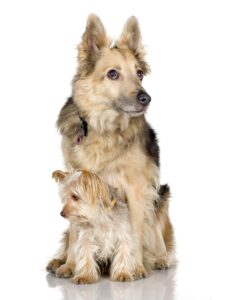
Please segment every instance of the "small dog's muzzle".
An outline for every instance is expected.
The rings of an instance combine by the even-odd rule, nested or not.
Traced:
[[[145,92],[146,91],[140,90],[137,95],[137,100],[141,105],[146,106],[150,103],[151,99],[151,97]]]
[[[65,212],[64,211],[63,209],[60,213],[61,216],[65,218],[66,216]]]

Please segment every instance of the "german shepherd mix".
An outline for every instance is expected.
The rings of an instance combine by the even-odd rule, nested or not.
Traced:
[[[127,201],[130,212],[131,223],[137,246],[134,252],[134,258],[136,262],[133,278],[142,278],[153,269],[166,269],[173,263],[174,250],[173,231],[168,215],[169,189],[167,185],[160,186],[159,177],[159,148],[155,133],[146,121],[144,115],[152,99],[142,86],[142,78],[150,71],[145,59],[145,52],[142,44],[140,31],[137,19],[133,17],[129,18],[124,27],[121,36],[114,44],[108,38],[101,20],[95,15],[89,15],[87,25],[81,41],[78,47],[78,69],[73,81],[72,95],[61,109],[57,123],[59,129],[62,135],[62,146],[66,167],[73,169],[83,169],[96,173],[108,184],[117,189],[118,193]],[[72,251],[70,243],[72,232],[65,235],[63,251],[60,256],[50,262],[48,270],[54,272],[59,266],[64,264],[65,278],[69,273],[67,269],[72,261]]]

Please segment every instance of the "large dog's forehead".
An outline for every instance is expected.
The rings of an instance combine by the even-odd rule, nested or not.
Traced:
[[[102,50],[102,54],[97,62],[96,66],[96,70],[105,71],[108,69],[112,68],[121,70],[126,68],[135,70],[134,69],[138,67],[139,67],[139,65],[136,58],[131,51],[127,49],[111,48],[105,48]]]

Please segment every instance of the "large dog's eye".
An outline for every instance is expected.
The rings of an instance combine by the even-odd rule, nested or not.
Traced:
[[[142,81],[143,77],[143,75],[144,75],[142,70],[138,70],[137,73],[138,78]]]
[[[113,80],[117,80],[118,79],[120,74],[114,69],[112,69],[108,71],[107,75],[109,79]]]
[[[73,194],[71,196],[73,201],[78,201],[79,199],[79,197],[77,195]]]

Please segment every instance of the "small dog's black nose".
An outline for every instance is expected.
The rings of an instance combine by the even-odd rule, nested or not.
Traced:
[[[148,105],[150,103],[151,99],[151,98],[147,93],[143,91],[139,91],[137,95],[137,98],[138,102],[144,106]]]
[[[60,214],[62,217],[65,217],[65,215],[64,211],[61,211]]]

